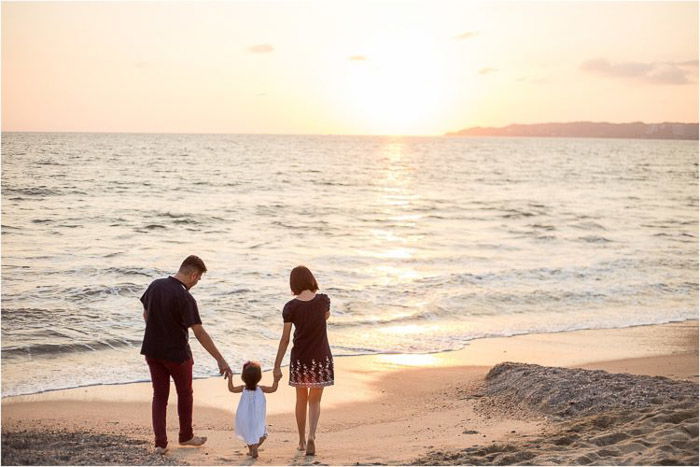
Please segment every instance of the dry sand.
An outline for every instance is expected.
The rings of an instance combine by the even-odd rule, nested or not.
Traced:
[[[477,340],[461,351],[422,355],[390,355],[336,358],[336,385],[325,390],[315,458],[294,451],[297,442],[293,389],[283,384],[278,392],[267,396],[270,436],[254,462],[248,455],[231,428],[238,396],[227,392],[224,380],[216,378],[195,381],[195,432],[210,438],[203,448],[178,447],[175,390],[169,406],[168,429],[171,450],[166,458],[151,453],[150,384],[135,384],[84,388],[2,399],[2,464],[103,464],[282,465],[293,464],[324,465],[441,463],[622,464],[680,463],[697,461],[698,321],[677,323],[612,330],[580,331]],[[674,380],[610,375],[604,372],[517,365],[500,366],[488,375],[493,366],[506,361],[542,365],[666,377]],[[262,384],[272,378],[266,372]]]

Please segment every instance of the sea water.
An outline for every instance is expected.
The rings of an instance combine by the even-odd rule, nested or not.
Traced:
[[[149,380],[148,370],[139,351],[144,329],[140,296],[152,280],[173,274],[186,255],[198,254],[210,269],[192,292],[198,303],[203,324],[235,371],[247,360],[259,360],[268,369],[273,363],[282,327],[281,309],[291,297],[287,278],[292,267],[304,263],[315,273],[322,291],[331,297],[330,342],[335,356],[380,353],[421,353],[457,349],[480,337],[584,329],[613,328],[698,318],[698,146],[696,141],[585,139],[227,135],[3,133],[2,138],[2,395],[6,396],[79,386]],[[215,362],[192,337],[196,378],[218,374]]]

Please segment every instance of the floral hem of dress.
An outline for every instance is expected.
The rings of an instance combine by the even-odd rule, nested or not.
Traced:
[[[325,387],[334,385],[334,381],[329,381],[317,383],[306,383],[298,382],[300,383],[290,381],[289,384],[290,386],[302,388],[312,388]]]

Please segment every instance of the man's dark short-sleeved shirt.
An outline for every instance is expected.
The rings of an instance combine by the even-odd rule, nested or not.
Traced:
[[[188,343],[189,338],[188,327],[197,324],[202,324],[195,299],[191,295],[182,282],[172,277],[154,280],[149,286],[140,299],[144,307],[148,312],[145,332],[141,352],[144,356],[176,362],[182,362],[192,357],[191,350]]]

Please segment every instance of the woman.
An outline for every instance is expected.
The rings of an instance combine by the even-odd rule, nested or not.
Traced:
[[[296,415],[299,437],[299,451],[306,451],[306,455],[315,455],[315,436],[320,413],[320,403],[324,387],[334,385],[334,376],[333,361],[327,336],[326,322],[330,315],[330,298],[326,295],[317,293],[318,285],[311,271],[304,266],[298,266],[291,271],[290,278],[291,293],[297,297],[284,305],[283,314],[284,325],[274,366],[274,378],[282,378],[282,372],[280,367],[289,343],[292,323],[295,329],[291,353],[289,385],[296,388]],[[309,434],[305,439],[305,430],[307,406],[309,417]]]

